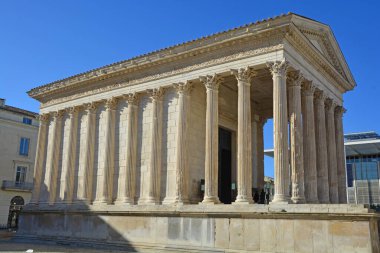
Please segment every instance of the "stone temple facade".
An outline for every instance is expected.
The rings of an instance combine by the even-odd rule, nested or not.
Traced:
[[[378,216],[362,206],[347,205],[342,116],[344,111],[342,95],[356,86],[355,82],[329,26],[301,16],[289,13],[133,58],[32,89],[28,94],[41,102],[39,140],[35,166],[34,187],[31,203],[24,211],[20,225],[20,237],[110,244],[137,249],[150,248],[195,251],[302,252],[378,252]],[[263,126],[267,118],[273,118],[274,128],[275,194],[270,205],[254,204],[252,189],[260,191],[264,183],[263,146]]]

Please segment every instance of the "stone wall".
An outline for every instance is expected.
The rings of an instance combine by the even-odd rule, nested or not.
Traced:
[[[376,215],[359,206],[337,205],[314,205],[273,207],[261,205],[236,207],[221,205],[206,207],[202,205],[191,205],[180,207],[140,207],[130,208],[128,212],[116,212],[117,207],[109,207],[107,212],[100,210],[73,210],[66,213],[46,210],[35,211],[27,210],[22,216],[21,226],[18,235],[19,239],[48,239],[76,243],[80,242],[87,243],[108,245],[119,245],[139,250],[146,248],[153,248],[177,251],[182,250],[200,252],[342,252],[367,252],[378,253],[379,245],[378,228]]]

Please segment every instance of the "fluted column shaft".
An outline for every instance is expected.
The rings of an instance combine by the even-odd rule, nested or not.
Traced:
[[[48,114],[38,115],[39,124],[39,128],[37,145],[36,158],[35,162],[34,171],[33,190],[30,202],[28,203],[33,204],[37,204],[39,203],[41,187],[42,178],[43,174],[45,158],[45,153],[47,144],[46,140],[47,136],[48,122],[49,116]]]
[[[93,204],[112,204],[113,196],[113,186],[114,166],[115,144],[115,125],[116,113],[117,101],[115,98],[111,98],[106,101],[105,122],[104,149],[101,160],[100,169],[99,167],[100,173],[98,175],[98,180],[96,194],[96,198]]]
[[[62,121],[63,113],[64,112],[61,111],[53,113],[53,124],[51,128],[52,134],[49,139],[51,151],[47,153],[51,155],[47,159],[46,171],[45,178],[45,183],[48,196],[48,204],[53,205],[56,200],[57,185],[58,177],[58,171],[60,151],[61,140],[62,130]]]
[[[204,198],[202,203],[209,204],[207,203],[213,204],[220,203],[218,196],[218,128],[218,119],[219,115],[218,110],[218,92],[219,86],[222,80],[219,76],[216,75],[212,76],[201,77],[201,82],[205,85],[207,94],[206,113],[206,123],[205,146],[205,185]]]
[[[162,110],[163,88],[156,88],[158,89],[149,90],[150,97],[152,102],[152,114],[151,137],[151,146],[150,157],[149,174],[148,195],[145,204],[159,204],[160,198],[160,182],[161,170],[162,136]]]
[[[339,202],[338,189],[337,166],[337,159],[335,129],[334,113],[336,105],[331,99],[327,99],[326,103],[325,112],[326,119],[327,141],[328,166],[329,178],[329,184],[330,188],[329,190],[330,198],[330,202],[335,204]]]
[[[81,157],[79,170],[78,174],[78,178],[77,193],[76,202],[86,204],[90,204],[92,200],[93,194],[93,184],[94,162],[94,155],[95,137],[96,115],[96,103],[90,103],[85,105],[85,112],[87,120],[85,135],[83,155]]]
[[[74,185],[75,167],[76,151],[77,143],[78,121],[78,108],[72,107],[67,110],[69,119],[68,142],[66,146],[66,150],[62,151],[67,154],[64,161],[63,160],[60,192],[60,200],[65,203],[71,204],[73,200]]]
[[[188,136],[187,129],[188,121],[187,123],[188,111],[190,108],[189,101],[189,97],[191,90],[191,83],[187,82],[188,83],[182,83],[174,84],[174,88],[176,89],[178,96],[178,118],[176,138],[176,181],[175,190],[174,203],[181,204],[185,204],[189,202],[188,183],[188,156],[187,158],[188,150]]]
[[[119,176],[118,189],[118,197],[114,204],[127,204],[131,205],[134,204],[135,193],[136,183],[136,170],[137,148],[137,131],[138,103],[139,101],[137,93],[131,93],[125,96],[128,102],[127,115],[127,124],[126,141],[126,163],[124,168],[124,166],[120,168]]]
[[[304,182],[306,203],[318,203],[317,178],[317,174],[315,133],[314,110],[314,105],[313,101],[315,88],[310,81],[306,81],[303,83],[302,104],[303,129],[304,143],[304,147],[303,151],[304,157],[304,166],[305,178]]]
[[[317,185],[319,202],[322,203],[330,203],[329,196],[329,187],[328,172],[327,149],[326,136],[325,113],[325,101],[326,97],[322,91],[317,91],[315,95],[315,135],[316,141],[317,161],[318,187]]]
[[[291,149],[290,147],[291,153],[290,159],[291,161],[292,179],[291,177],[292,185],[292,195],[291,200],[295,203],[305,203],[304,188],[304,173],[303,150],[303,130],[301,116],[301,86],[303,79],[302,75],[295,72],[291,72],[288,77],[289,89],[288,87],[289,95],[290,136]]]
[[[266,122],[266,120],[261,117],[260,117],[258,122],[257,123],[257,145],[256,143],[257,149],[257,188],[260,190],[264,188],[264,136],[263,129]]]
[[[287,104],[286,81],[287,62],[284,59],[282,62],[276,61],[267,64],[272,74],[273,82],[273,114],[274,136],[274,164],[275,168],[274,179],[276,187],[274,197],[272,201],[274,203],[289,203],[289,182],[286,181],[289,174],[288,145],[288,123]]]
[[[346,177],[345,158],[344,145],[344,141],[343,120],[342,118],[345,111],[344,107],[338,106],[335,110],[335,131],[337,160],[337,167],[338,183],[338,187],[339,203],[343,203],[343,204],[347,203],[347,198]]]
[[[258,149],[257,151],[258,145],[258,139],[257,141],[258,135],[257,129],[258,127],[258,120],[259,116],[252,113],[252,118],[251,116],[252,122],[251,127],[252,137],[251,146],[252,156],[251,154],[252,162],[251,160],[252,166],[252,182],[251,187],[254,188],[258,189]]]
[[[254,73],[250,68],[243,68],[236,70],[231,71],[237,79],[238,91],[238,128],[237,139],[238,137],[237,146],[237,190],[238,188],[237,197],[235,203],[247,203],[245,204],[253,203],[252,194],[252,144],[251,121],[251,106],[250,95],[251,79]]]

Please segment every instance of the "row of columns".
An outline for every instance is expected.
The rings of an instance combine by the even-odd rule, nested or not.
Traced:
[[[273,78],[273,103],[274,137],[275,185],[274,203],[289,203],[290,199],[294,203],[346,203],[346,191],[342,118],[343,108],[339,106],[321,90],[317,90],[311,81],[305,80],[301,73],[295,71],[288,73],[288,64],[285,60],[267,63]],[[290,167],[289,165],[288,120],[290,125]],[[289,185],[291,185],[291,197],[289,193]],[[288,179],[291,174],[291,180]],[[289,107],[289,115],[287,111]]]
[[[294,203],[337,203],[344,200],[345,181],[338,180],[338,176],[345,175],[341,110],[331,99],[327,99],[322,91],[315,91],[315,87],[298,73],[291,73],[287,82],[288,63],[284,61],[267,63],[273,78],[274,159],[275,163],[275,194],[273,202],[287,203],[290,201],[289,188],[292,184],[291,199]],[[104,145],[99,165],[96,196],[92,196],[93,187],[96,108],[99,102],[84,105],[87,119],[87,127],[78,175],[78,185],[77,196],[73,196],[74,188],[74,174],[78,121],[78,107],[68,109],[69,119],[69,143],[64,151],[67,155],[62,166],[63,175],[59,193],[60,201],[69,204],[76,201],[88,204],[94,199],[94,204],[112,204],[114,164],[116,97],[106,100]],[[237,192],[236,204],[252,204],[252,127],[250,89],[252,78],[256,73],[249,67],[230,71],[237,78],[238,92],[237,171]],[[45,168],[44,164],[48,123],[48,115],[41,115],[37,157],[35,171],[35,188],[33,192],[31,203],[45,202],[55,204],[58,175],[63,111],[51,114],[52,120],[51,133],[47,144],[51,149],[47,154]],[[224,78],[216,74],[212,76],[204,76],[199,79],[206,87],[205,181],[204,204],[220,204],[218,196],[218,89]],[[174,84],[178,95],[178,110],[175,197],[167,203],[188,203],[187,162],[187,120],[191,82]],[[162,121],[162,100],[164,92],[162,88],[148,90],[152,103],[151,148],[150,155],[148,193],[144,198],[139,198],[139,204],[158,204],[160,200]],[[136,181],[137,128],[138,94],[134,93],[124,96],[128,103],[127,142],[126,166],[120,173],[118,185],[118,197],[115,203],[124,204],[134,204]],[[39,199],[43,179],[48,193],[48,199]],[[288,145],[288,120],[290,124],[290,168]],[[254,166],[261,166],[262,161],[257,161]],[[41,178],[45,169],[45,179]],[[287,85],[289,97],[287,102]]]

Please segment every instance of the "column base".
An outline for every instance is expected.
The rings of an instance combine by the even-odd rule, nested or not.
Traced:
[[[134,205],[135,203],[133,199],[129,198],[124,198],[120,199],[116,199],[114,203],[116,205]]]
[[[216,196],[205,196],[203,200],[200,204],[221,204],[221,203],[218,197]]]
[[[101,200],[96,200],[91,204],[96,205],[105,205],[109,204],[107,200],[103,199],[99,199]]]
[[[297,204],[302,204],[306,203],[305,198],[299,197],[292,197],[291,199],[292,203]]]
[[[273,200],[269,203],[272,204],[289,204],[290,202],[290,201],[289,197],[285,195],[275,194]]]
[[[171,197],[167,197],[163,200],[162,204],[167,205],[185,205],[190,203],[189,199],[185,198]]]
[[[143,198],[138,201],[138,205],[160,205],[160,201],[158,199],[151,197],[146,197],[148,198]]]
[[[238,198],[236,198],[235,202],[232,202],[232,204],[253,204],[254,202],[252,197],[250,198],[246,196],[240,196],[242,195],[236,197]]]

